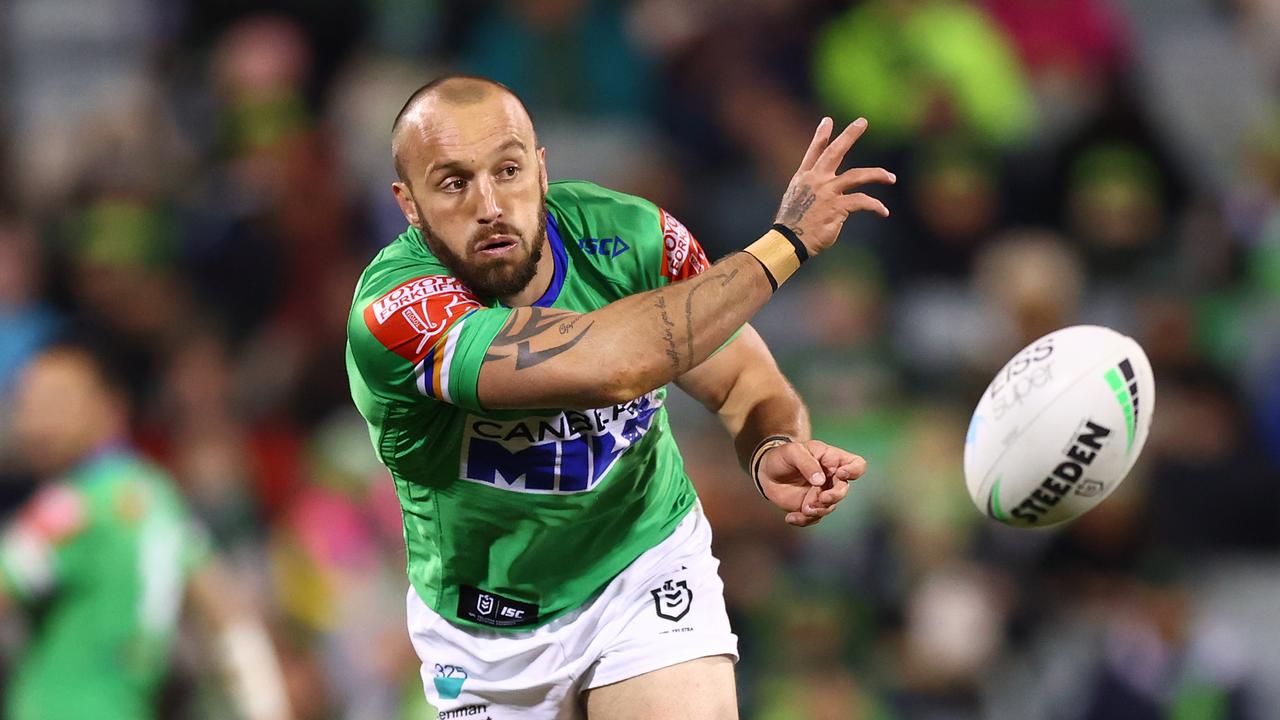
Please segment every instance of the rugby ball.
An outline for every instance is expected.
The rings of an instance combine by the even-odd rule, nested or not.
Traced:
[[[1118,487],[1135,463],[1147,438],[1154,408],[1154,377],[1145,353],[1134,340],[1106,327],[1082,325],[1061,329],[1040,338],[1016,354],[994,377],[975,409],[965,438],[964,467],[967,489],[976,506],[987,516],[1014,527],[1047,527],[1073,519],[1097,505]]]

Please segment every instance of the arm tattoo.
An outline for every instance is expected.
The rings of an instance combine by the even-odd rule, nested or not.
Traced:
[[[594,323],[589,323],[583,329],[559,344],[537,351],[531,349],[530,340],[558,323],[558,333],[563,336],[571,334],[582,315],[566,320],[564,312],[550,312],[538,307],[532,307],[524,323],[517,327],[518,314],[514,314],[490,344],[489,350],[484,357],[485,361],[504,359],[511,356],[508,348],[516,346],[516,370],[523,370],[543,363],[567,351],[583,339]]]
[[[808,185],[802,185],[788,189],[782,201],[775,222],[787,226],[798,236],[804,233],[798,225],[807,211],[816,201],[816,195]]]
[[[690,289],[686,297],[685,315],[689,366],[686,370],[692,368],[694,353],[693,312],[693,299],[696,292],[714,281],[718,281],[719,287],[724,288],[736,277],[739,271],[735,269],[729,272],[721,272],[714,275],[710,275]]]
[[[667,310],[667,305],[665,296],[659,292],[656,298],[654,304],[659,310],[661,319],[664,325],[664,339],[666,346],[666,353],[670,360],[673,370],[678,371],[681,363],[680,357],[676,348],[676,344],[673,331],[674,325]]]

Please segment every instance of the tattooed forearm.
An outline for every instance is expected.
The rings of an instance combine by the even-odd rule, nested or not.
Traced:
[[[685,315],[687,342],[687,355],[690,369],[692,368],[694,356],[693,303],[695,294],[704,287],[710,284],[717,285],[722,288],[726,287],[738,274],[738,269],[725,272],[719,272],[713,275],[709,274],[691,288],[686,297],[685,310]]]
[[[807,211],[816,201],[816,195],[809,185],[802,185],[788,189],[782,200],[775,222],[786,226],[798,235],[803,235],[803,231],[799,224]]]
[[[530,340],[559,323],[558,334],[564,336],[574,333],[577,324],[582,318],[581,314],[565,321],[566,312],[556,311],[550,312],[538,307],[531,307],[527,316],[520,323],[520,315],[516,312],[491,343],[484,361],[505,359],[511,356],[510,347],[515,346],[516,360],[516,370],[523,370],[543,363],[569,350],[583,339],[594,323],[590,322],[579,331],[561,342],[536,351],[531,348]]]
[[[664,326],[663,336],[666,346],[666,353],[671,362],[673,370],[679,371],[681,361],[676,346],[673,329],[674,325],[667,310],[666,297],[659,293],[655,299],[654,305],[659,309],[661,320]]]

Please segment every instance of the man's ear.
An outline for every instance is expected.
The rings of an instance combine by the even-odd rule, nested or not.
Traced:
[[[401,181],[397,181],[392,184],[393,194],[404,216],[409,224],[415,228],[422,229],[421,219],[419,216],[417,207],[406,184]]]

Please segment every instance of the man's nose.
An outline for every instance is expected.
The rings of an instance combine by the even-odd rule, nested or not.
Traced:
[[[479,206],[477,212],[477,220],[482,224],[490,224],[499,220],[502,216],[502,209],[499,203],[497,189],[494,183],[488,179],[480,179],[477,184],[477,193]]]

